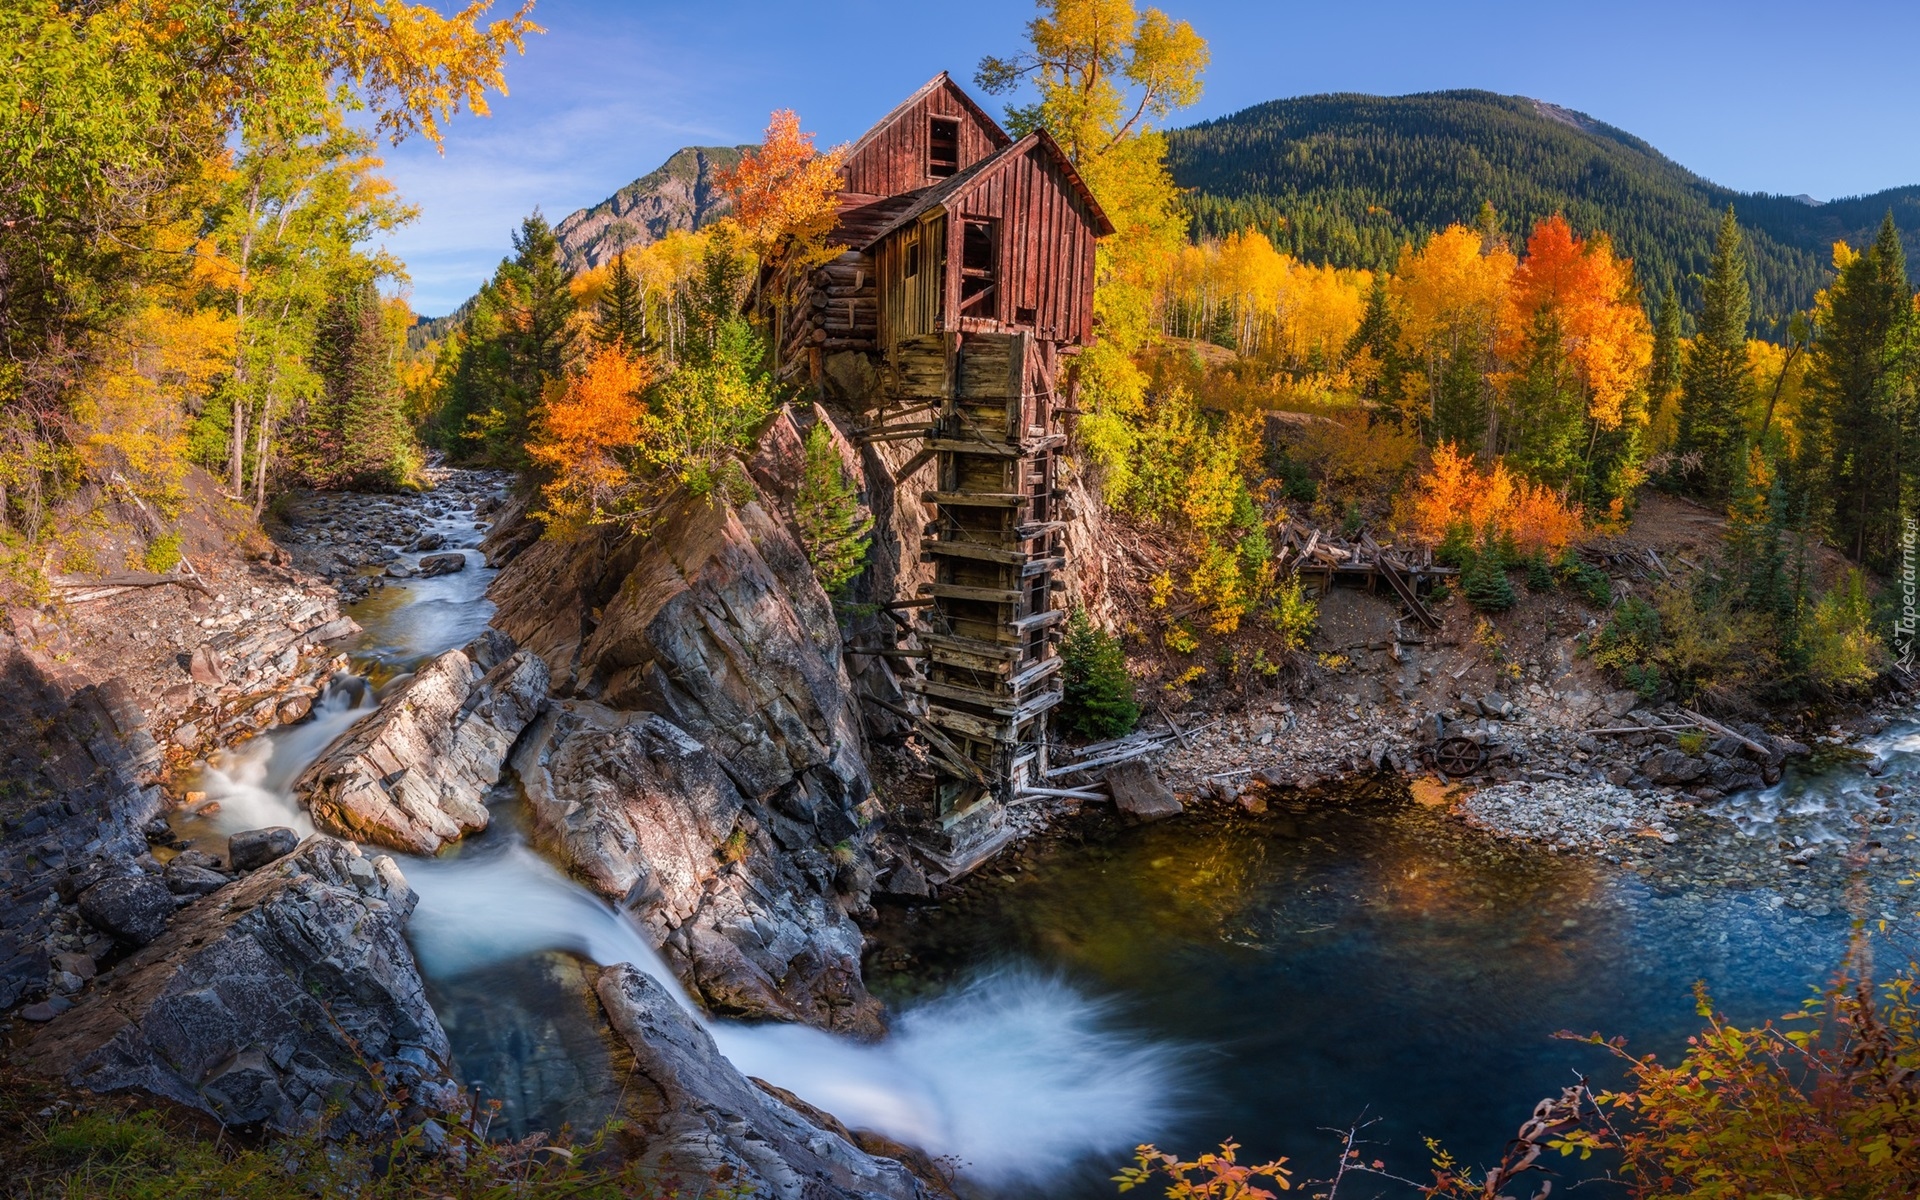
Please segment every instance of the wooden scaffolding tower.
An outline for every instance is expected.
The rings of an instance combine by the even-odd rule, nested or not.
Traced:
[[[930,403],[938,405],[922,452],[935,460],[937,485],[921,494],[935,514],[923,531],[922,558],[934,566],[934,580],[919,589],[928,599],[915,631],[925,652],[926,675],[904,681],[925,700],[925,732],[943,769],[939,805],[942,828],[952,830],[988,803],[1010,801],[1025,787],[1041,783],[1047,770],[1047,714],[1063,695],[1057,629],[1066,614],[1054,602],[1064,561],[1064,524],[1058,517],[1058,455],[1066,440],[1055,395],[1053,347],[1028,333],[951,333],[905,338],[897,350],[898,399],[902,410]]]

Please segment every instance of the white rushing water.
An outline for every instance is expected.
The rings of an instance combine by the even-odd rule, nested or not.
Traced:
[[[742,1071],[785,1088],[854,1125],[957,1161],[971,1179],[988,1186],[1038,1183],[1090,1155],[1116,1156],[1163,1130],[1177,1107],[1173,1053],[1117,1030],[1107,1007],[1060,980],[1014,970],[992,974],[898,1015],[889,1038],[871,1045],[797,1025],[708,1021],[634,922],[550,865],[507,828],[495,828],[440,860],[402,858],[404,873],[420,897],[408,933],[424,972],[438,980],[553,949],[575,953],[598,964],[630,963],[660,982],[711,1032],[722,1052]],[[215,833],[282,824],[309,833],[313,827],[291,792],[300,773],[353,724],[374,711],[373,688],[357,679],[336,681],[308,719],[213,756],[200,784],[220,806],[207,823]],[[486,622],[485,570],[471,569],[365,607],[363,649],[381,661],[416,659],[465,642]]]
[[[1711,810],[1731,821],[1744,836],[1777,838],[1801,846],[1848,843],[1858,840],[1868,818],[1880,811],[1884,802],[1877,794],[1882,784],[1906,781],[1920,774],[1920,723],[1905,719],[1881,734],[1863,738],[1854,749],[1876,762],[1874,773],[1864,774],[1852,766],[1822,770],[1798,769],[1788,772],[1781,782],[1765,789],[1733,795]]]

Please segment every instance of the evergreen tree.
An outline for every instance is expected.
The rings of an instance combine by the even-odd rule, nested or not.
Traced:
[[[1489,531],[1479,548],[1473,552],[1461,571],[1460,582],[1462,593],[1472,606],[1483,611],[1504,611],[1513,607],[1518,599],[1506,570],[1504,556],[1496,538]]]
[[[1710,273],[1703,286],[1704,302],[1683,368],[1677,449],[1682,455],[1699,454],[1699,467],[1693,476],[1697,493],[1711,500],[1724,500],[1731,494],[1745,465],[1745,419],[1751,388],[1746,339],[1750,310],[1747,257],[1740,228],[1730,206],[1722,220]]]
[[[1369,366],[1362,379],[1359,396],[1370,405],[1375,420],[1404,425],[1408,415],[1403,408],[1406,363],[1401,341],[1400,323],[1391,306],[1387,272],[1377,272],[1374,276],[1367,309],[1361,323],[1344,348],[1344,357],[1350,366],[1364,355]]]
[[[525,465],[524,446],[548,384],[559,380],[570,356],[575,302],[561,259],[557,239],[542,215],[535,211],[514,235],[515,256],[502,261],[494,276],[478,293],[462,329],[463,345],[444,409],[434,424],[440,444],[459,455],[509,466]]]
[[[1061,648],[1063,689],[1062,722],[1072,732],[1091,738],[1121,737],[1135,728],[1140,712],[1120,641],[1094,623],[1084,608],[1077,608],[1071,613]]]
[[[809,430],[804,443],[804,467],[794,500],[795,520],[801,539],[823,589],[833,598],[841,598],[863,569],[874,519],[862,511],[854,483],[843,463],[839,448],[823,420]]]
[[[1678,294],[1670,283],[1663,295],[1655,320],[1653,355],[1649,374],[1648,395],[1651,414],[1656,421],[1663,416],[1681,385],[1682,373],[1681,344],[1681,311]]]
[[[1884,566],[1896,551],[1902,485],[1911,486],[1916,469],[1909,448],[1915,445],[1914,315],[1903,250],[1890,212],[1869,250],[1844,260],[1828,296],[1828,310],[1812,349],[1811,381],[1817,417],[1802,442],[1807,474],[1823,504],[1834,541],[1858,560]]]
[[[397,486],[409,481],[415,458],[413,436],[404,413],[402,388],[395,370],[393,336],[387,328],[383,304],[371,279],[342,285],[331,295],[319,314],[309,361],[320,391],[290,428],[288,458],[295,471],[308,482],[321,486]]]
[[[603,345],[619,343],[634,353],[644,349],[645,331],[644,301],[641,289],[629,266],[624,251],[616,254],[611,265],[607,290],[599,303],[594,332],[595,339]]]

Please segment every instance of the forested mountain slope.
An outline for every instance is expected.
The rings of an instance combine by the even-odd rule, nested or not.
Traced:
[[[1642,284],[1651,295],[1673,282],[1689,293],[1689,277],[1705,273],[1719,214],[1730,202],[1753,239],[1757,314],[1764,318],[1807,306],[1828,277],[1834,239],[1865,245],[1889,206],[1910,240],[1920,228],[1920,186],[1821,204],[1790,196],[1741,193],[1715,185],[1667,158],[1638,137],[1573,111],[1529,98],[1463,90],[1394,97],[1336,93],[1273,101],[1169,134],[1170,166],[1188,195],[1199,237],[1258,227],[1281,249],[1308,260],[1370,267],[1392,262],[1402,241],[1456,222],[1473,224],[1484,200],[1495,206],[1508,230],[1522,235],[1534,221],[1560,210],[1582,232],[1605,231],[1638,266]]]

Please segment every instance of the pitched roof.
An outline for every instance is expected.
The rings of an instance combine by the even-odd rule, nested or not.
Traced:
[[[848,150],[847,157],[851,158],[925,96],[945,85],[950,85],[953,93],[965,108],[983,124],[1003,148],[1014,140],[957,84],[952,81],[949,73],[943,70],[899,103],[861,136]]]
[[[1096,236],[1112,235],[1114,227],[1076,169],[1050,134],[1041,128],[922,192],[913,204],[889,221],[866,240],[860,249],[868,250],[936,207],[947,207],[989,174],[1037,145],[1053,159],[1093,217]]]

